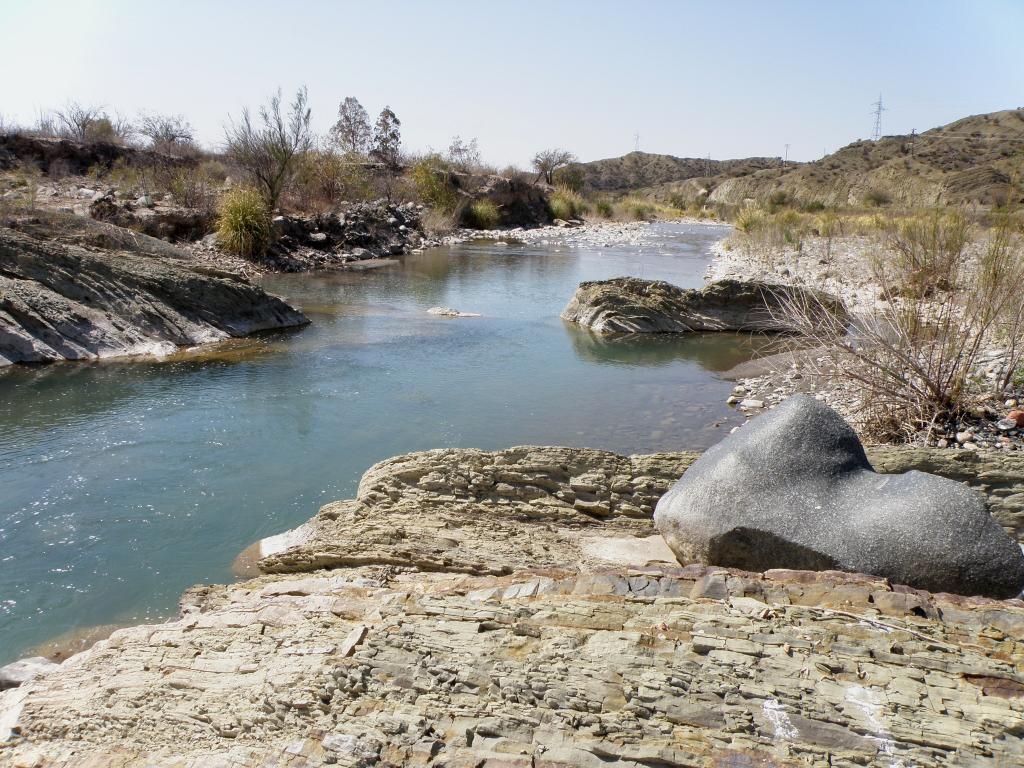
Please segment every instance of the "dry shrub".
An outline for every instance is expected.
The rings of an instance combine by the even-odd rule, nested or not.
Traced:
[[[307,212],[312,211],[324,212],[335,209],[342,202],[359,202],[371,199],[374,194],[373,180],[365,157],[350,153],[340,154],[328,145],[320,149],[306,152],[297,164],[296,173],[285,199],[287,207]]]
[[[785,301],[778,319],[824,348],[826,368],[853,384],[864,406],[864,428],[869,435],[884,439],[912,439],[923,430],[929,438],[937,428],[941,433],[968,413],[986,393],[976,375],[983,350],[1001,345],[1006,357],[1005,373],[996,384],[997,395],[1003,395],[1021,362],[1024,327],[1024,245],[1008,224],[998,226],[970,254],[970,229],[960,214],[939,212],[889,225],[888,246],[872,260],[872,273],[880,291],[880,308],[873,316],[857,316],[849,326],[839,321],[821,322],[819,308]]]

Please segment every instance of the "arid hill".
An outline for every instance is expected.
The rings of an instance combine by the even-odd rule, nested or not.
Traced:
[[[623,192],[649,188],[690,179],[726,178],[751,174],[757,171],[779,165],[779,158],[750,158],[735,160],[713,160],[701,158],[682,158],[669,155],[647,153],[636,151],[620,157],[577,164],[583,175],[584,188],[592,191]]]
[[[827,205],[884,205],[890,203],[906,205],[959,204],[988,206],[1024,200],[1021,177],[1024,166],[1024,110],[1017,109],[972,116],[914,135],[885,136],[876,141],[857,141],[815,162],[761,170],[743,176],[723,175],[710,180],[664,185],[651,192],[662,199],[672,193],[694,200],[705,189],[711,202],[738,204],[750,199],[762,199],[779,192],[801,203],[821,202]]]

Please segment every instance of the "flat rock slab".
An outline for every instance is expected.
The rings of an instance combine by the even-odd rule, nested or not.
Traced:
[[[706,451],[658,503],[655,515],[657,527],[682,563],[698,562],[760,571],[780,567],[816,570],[836,569],[876,574],[896,582],[930,590],[1001,597],[1016,597],[1024,586],[1024,554],[987,511],[984,498],[963,484],[917,471],[883,475],[875,472],[853,430],[832,409],[812,397],[797,394]]]
[[[581,283],[560,317],[564,320],[584,326],[598,333],[681,333],[715,331],[740,331],[785,332],[792,326],[783,319],[787,305],[795,304],[808,308],[812,314],[831,321],[846,319],[846,310],[839,300],[820,292],[793,286],[732,280],[714,282],[701,289],[683,289],[666,282],[622,277],[608,280]]]
[[[1024,743],[1019,734],[1024,688],[1024,604],[896,591],[882,579],[847,574],[780,571],[758,574],[695,566],[684,568],[622,568],[586,574],[555,570],[498,577],[412,573],[391,574],[374,567],[267,576],[236,584],[191,590],[180,620],[120,630],[49,675],[0,694],[1,765],[41,768],[227,766],[234,768],[306,768],[325,765],[606,766],[908,766],[1019,765],[1024,759]]]

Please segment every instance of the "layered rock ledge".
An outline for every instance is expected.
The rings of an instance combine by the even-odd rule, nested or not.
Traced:
[[[652,536],[652,506],[697,454],[631,456],[568,448],[517,448],[496,452],[442,450],[397,457],[367,471],[355,499],[326,506],[284,549],[262,560],[271,573],[233,585],[197,587],[184,595],[180,620],[120,630],[50,673],[0,695],[0,766],[291,766],[345,765],[548,766],[974,766],[1016,765],[1024,759],[1024,603],[928,594],[865,575],[787,571],[756,573],[702,566],[678,567]],[[878,464],[914,460],[889,448],[871,455]]]
[[[792,305],[805,307],[818,314],[828,313],[841,319],[846,317],[846,311],[841,302],[826,294],[801,287],[728,279],[711,283],[701,289],[683,289],[663,281],[652,281],[629,277],[581,283],[561,315],[563,320],[581,325],[599,333],[680,333],[714,331],[786,332],[793,326],[785,320],[786,308]]]
[[[26,226],[26,231],[0,227],[0,364],[90,359],[128,355],[166,353],[180,346],[190,346],[263,331],[307,324],[308,320],[297,310],[235,274],[197,265],[183,252],[157,240],[109,226],[110,239],[95,231],[80,232],[72,221],[66,232],[49,229],[44,234]],[[102,242],[104,247],[83,244]]]

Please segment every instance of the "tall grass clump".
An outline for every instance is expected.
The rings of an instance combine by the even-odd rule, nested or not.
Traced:
[[[578,218],[588,211],[588,207],[584,199],[579,193],[569,187],[558,186],[552,194],[549,200],[549,207],[554,218],[568,220]]]
[[[265,252],[271,241],[271,213],[264,196],[261,192],[251,187],[240,187],[229,192],[222,198],[219,213],[217,236],[218,244],[226,250],[244,257],[258,256]]]
[[[500,218],[500,212],[498,206],[490,200],[478,200],[471,203],[465,208],[464,217],[467,226],[477,229],[487,230],[493,229],[498,225]]]
[[[596,201],[594,205],[595,211],[598,216],[605,219],[611,218],[614,214],[614,209],[612,204],[607,200],[601,199]]]

